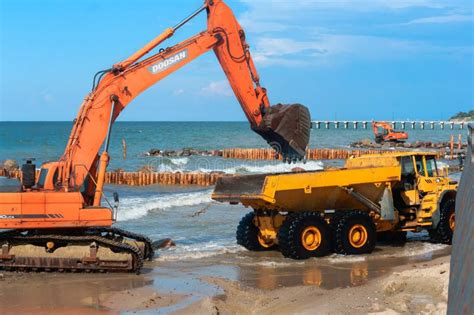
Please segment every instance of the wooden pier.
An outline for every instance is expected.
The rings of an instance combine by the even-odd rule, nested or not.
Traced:
[[[448,128],[452,130],[459,129],[465,129],[469,123],[474,123],[473,121],[428,121],[412,120],[414,121],[406,120],[386,120],[393,125],[394,129],[418,129],[423,130],[428,129],[432,130],[435,129],[439,129],[443,130]],[[312,121],[311,125],[312,129],[366,129],[371,128],[372,121],[362,120],[320,120],[316,121]]]

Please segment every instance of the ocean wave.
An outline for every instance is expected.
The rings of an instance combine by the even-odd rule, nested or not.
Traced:
[[[437,244],[426,242],[422,242],[417,241],[413,242],[407,242],[404,247],[397,251],[393,253],[387,254],[381,254],[380,257],[410,257],[419,256],[432,255],[436,251],[441,250],[449,246],[444,244]]]
[[[204,243],[198,243],[190,245],[184,245],[178,243],[176,247],[172,247],[162,251],[158,251],[158,256],[153,260],[158,261],[177,261],[185,259],[198,259],[210,257],[222,254],[232,253],[231,254],[246,250],[239,245],[235,244],[235,242],[231,243],[214,241]]]
[[[363,255],[351,256],[339,254],[331,254],[331,255],[324,258],[322,259],[326,259],[331,263],[336,263],[361,262],[366,260],[367,259],[367,255]],[[376,254],[371,254],[374,255]]]
[[[140,218],[147,215],[149,211],[158,210],[163,210],[175,207],[192,206],[210,202],[212,202],[211,196],[212,190],[206,190],[204,191],[183,193],[169,194],[157,196],[138,197],[128,198],[124,198],[121,202],[117,217],[118,221],[126,221]]]
[[[254,262],[256,261],[249,262],[239,263],[240,265],[249,266],[259,266],[271,268],[288,267],[296,266],[300,266],[305,264],[307,263],[303,261],[289,260],[285,262],[281,261],[268,260],[266,261],[260,261]]]
[[[219,169],[220,168],[213,169],[203,168],[197,169],[201,172],[206,172],[220,171],[228,174],[249,173],[268,173],[291,172],[292,169],[297,167],[306,170],[319,170],[323,169],[323,163],[320,161],[309,161],[305,163],[301,162],[294,164],[286,164],[281,162],[273,164],[264,164],[260,165],[256,164],[241,164],[233,166],[223,168]]]
[[[187,157],[177,157],[175,158],[170,158],[171,163],[179,167],[182,167],[188,164],[189,160],[189,158]]]

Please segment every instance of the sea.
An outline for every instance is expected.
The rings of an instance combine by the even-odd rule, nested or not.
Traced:
[[[120,194],[120,202],[116,224],[122,228],[146,234],[154,240],[171,238],[177,246],[160,252],[156,259],[160,261],[169,261],[185,259],[200,259],[221,254],[233,254],[245,250],[235,243],[235,230],[240,219],[251,210],[239,205],[222,204],[211,200],[212,187],[155,185],[140,187],[110,185],[106,186],[106,196],[110,197],[114,191]],[[191,171],[236,173],[249,174],[271,172],[288,172],[296,166],[309,170],[320,170],[326,165],[340,165],[342,161],[310,161],[290,165],[277,161],[256,161],[197,156],[164,158],[151,157],[146,154],[150,149],[171,150],[179,150],[186,148],[205,150],[232,148],[264,148],[268,145],[249,128],[249,124],[245,122],[118,122],[113,125],[110,148],[111,161],[108,170],[120,169],[134,171],[144,166],[150,166],[159,171]],[[57,160],[63,152],[72,126],[71,122],[0,122],[0,160],[13,159],[20,163],[27,158],[34,158],[38,168],[45,161]],[[365,139],[371,139],[373,135],[371,129],[313,129],[311,133],[310,148],[348,148],[349,143]],[[461,134],[465,141],[467,130],[452,130],[448,128],[443,130],[437,129],[414,130],[408,129],[410,141],[449,141],[451,135]],[[413,251],[431,250],[433,245],[424,243],[418,247],[414,246]],[[124,159],[122,145],[124,139],[128,153]]]

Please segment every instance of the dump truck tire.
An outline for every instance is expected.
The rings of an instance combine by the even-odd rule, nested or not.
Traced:
[[[253,220],[255,216],[254,212],[250,212],[241,219],[238,226],[236,234],[237,245],[238,244],[244,247],[248,250],[253,251],[262,251],[274,249],[275,245],[266,246],[262,244],[259,240],[259,231],[258,227],[254,224]]]
[[[436,228],[429,230],[430,240],[436,243],[451,244],[453,236],[455,225],[455,199],[449,199],[441,205],[440,212],[440,219],[438,224]]]
[[[281,253],[286,257],[296,259],[307,259],[311,257],[319,257],[327,255],[331,250],[331,232],[329,226],[321,216],[317,213],[307,212],[301,213],[289,213],[278,232],[278,240]]]
[[[351,211],[340,218],[336,223],[335,238],[335,251],[340,254],[349,255],[353,255],[371,253],[375,247],[377,238],[376,227],[372,219],[365,213],[361,211]]]

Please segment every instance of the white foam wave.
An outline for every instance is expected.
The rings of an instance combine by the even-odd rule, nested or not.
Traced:
[[[400,250],[393,253],[380,255],[380,257],[410,257],[419,256],[432,255],[436,251],[446,248],[446,247],[450,245],[441,244],[437,244],[426,242],[407,242],[404,247]]]
[[[291,260],[287,262],[275,261],[265,261],[246,263],[241,263],[241,265],[255,266],[259,266],[272,268],[285,267],[289,267],[297,265],[303,265],[306,263],[303,261],[299,261]]]
[[[211,195],[212,190],[205,190],[205,191],[171,194],[156,196],[124,198],[120,206],[118,214],[118,221],[125,221],[139,218],[145,216],[149,211],[169,209],[170,208],[184,206],[191,206],[205,203],[212,202]]]
[[[198,243],[190,245],[183,245],[178,243],[176,247],[172,247],[162,251],[158,251],[158,257],[154,259],[157,261],[176,261],[186,259],[198,259],[210,257],[222,254],[231,253],[236,253],[244,250],[242,247],[234,243],[224,244],[226,243],[218,242],[211,241],[206,243]]]
[[[189,158],[187,157],[180,157],[178,158],[172,158],[170,159],[171,163],[175,165],[175,166],[182,167],[189,163]]]
[[[338,254],[333,254],[325,258],[331,263],[340,263],[357,262],[361,262],[366,260],[368,256],[364,255],[350,256]]]
[[[176,166],[172,164],[172,165],[163,164],[159,164],[159,165],[156,170],[157,172],[161,172],[174,173],[181,172],[182,170],[178,168],[176,168]]]
[[[309,161],[306,163],[286,164],[281,162],[273,164],[265,164],[261,165],[255,164],[241,164],[225,168],[219,169],[218,168],[214,169],[200,168],[199,171],[204,172],[221,171],[229,174],[244,173],[268,173],[291,172],[292,169],[297,167],[306,170],[318,170],[323,169],[323,163],[320,161]]]

